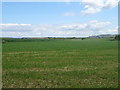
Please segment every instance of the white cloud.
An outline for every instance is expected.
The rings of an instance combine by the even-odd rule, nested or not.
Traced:
[[[61,15],[63,16],[73,16],[77,15],[73,12],[66,12]]]
[[[100,8],[96,8],[90,7],[87,5],[89,7],[84,7],[88,9],[87,10],[83,10],[82,9],[81,14],[85,15],[88,14],[94,14],[101,11],[101,9]]]
[[[2,31],[6,31],[10,32],[9,31],[11,32],[15,31],[16,32],[26,32],[32,30],[31,26],[32,28],[31,24],[0,24],[1,27],[2,25]]]
[[[118,1],[120,0],[96,0],[98,1],[92,0],[82,0],[81,3],[82,4],[84,5],[85,10],[82,10],[81,13],[84,14],[92,14],[102,11],[102,9],[107,8],[107,9],[116,7],[118,5]]]
[[[88,27],[89,26],[88,28],[93,30],[94,29],[102,29],[111,24],[111,22],[99,22],[96,20],[91,20],[93,21],[89,21]]]
[[[113,8],[118,5],[119,0],[107,0],[103,7],[104,8]]]
[[[105,33],[111,33],[115,34],[119,32],[118,31],[117,29],[109,29],[108,32]]]
[[[95,0],[97,1],[93,0],[80,0],[80,4],[84,5],[83,8],[84,6],[84,10],[82,10],[79,12],[83,15],[85,15],[94,14],[100,12],[104,9],[110,9],[115,7],[119,4],[118,3],[120,0]],[[78,14],[76,13],[70,12],[66,12],[62,14],[64,15],[62,16],[74,16]],[[70,3],[70,0],[67,1]]]
[[[117,28],[110,28],[108,27],[112,24],[109,22],[100,22],[96,20],[91,20],[93,21],[89,21],[85,23],[78,23],[68,24],[52,25],[33,25],[21,24],[17,25],[19,24],[7,25],[9,24],[4,24],[2,28],[2,36],[5,37],[5,36],[8,37],[8,36],[15,37],[43,37],[47,36],[45,37],[52,36],[63,36],[61,37],[70,36],[75,36],[80,37],[94,35],[108,33],[117,33]]]

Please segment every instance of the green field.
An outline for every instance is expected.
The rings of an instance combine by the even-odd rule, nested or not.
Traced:
[[[47,40],[49,39],[38,40],[40,39],[34,41],[34,40],[21,41],[17,42],[18,41],[12,41],[4,43],[2,48],[2,52],[3,78],[3,88],[111,88],[117,88],[118,86],[118,42],[116,41],[112,41],[108,39],[100,38],[102,39],[87,39],[83,40],[77,39],[55,39]]]

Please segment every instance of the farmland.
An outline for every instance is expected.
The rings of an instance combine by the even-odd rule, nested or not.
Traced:
[[[109,40],[109,38],[99,38],[97,39],[87,39],[83,40],[77,39],[48,39],[26,40],[20,40],[16,41],[11,39],[11,41],[2,44],[2,51],[3,79],[3,88],[111,88],[117,88],[118,86],[118,42],[116,41]]]

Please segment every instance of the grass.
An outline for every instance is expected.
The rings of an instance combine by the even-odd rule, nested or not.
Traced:
[[[118,47],[117,41],[110,41],[107,39],[89,39],[81,40],[77,39],[53,40],[45,40],[47,39],[40,41],[26,41],[28,42],[23,41],[17,42],[8,42],[4,44],[3,45],[3,51],[2,55],[3,59],[3,88],[117,88],[118,86],[118,54],[117,49],[118,51]]]

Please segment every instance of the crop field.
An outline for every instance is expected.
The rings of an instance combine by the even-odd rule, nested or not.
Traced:
[[[77,39],[49,39],[27,40],[14,40],[9,42],[3,43],[2,48],[2,74],[3,88],[117,88],[118,86],[118,41],[112,41],[106,38],[101,38],[99,39],[87,39],[83,40]]]

